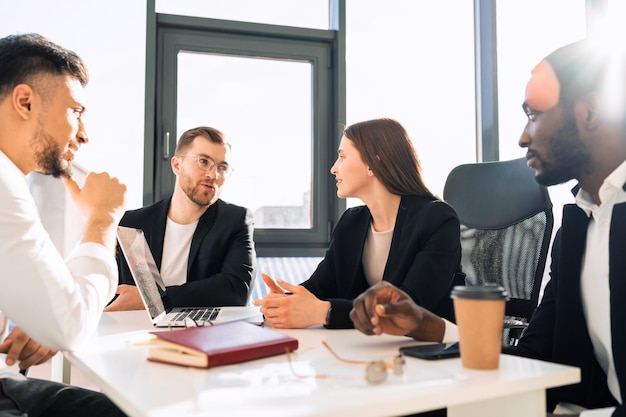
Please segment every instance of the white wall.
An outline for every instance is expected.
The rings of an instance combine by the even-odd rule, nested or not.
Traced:
[[[91,141],[77,153],[76,163],[91,171],[107,171],[121,179],[128,187],[128,208],[142,206],[144,125],[146,15],[145,0],[120,0],[94,1],[68,0],[57,1],[41,0],[0,0],[0,37],[16,33],[36,32],[56,43],[74,51],[85,61],[90,73],[90,81],[86,89],[87,97],[86,127]]]
[[[127,209],[142,206],[144,129],[146,15],[145,0],[112,0],[93,2],[74,0],[53,1],[45,0],[0,0],[0,37],[17,33],[37,32],[56,43],[77,53],[85,62],[91,75],[87,90],[85,121],[90,142],[78,152],[74,163],[88,171],[108,171],[128,186]],[[62,254],[67,254],[75,244],[82,232],[83,220],[78,211],[64,194],[64,188],[59,180],[39,175],[30,175],[31,189],[40,207],[43,222],[56,246]],[[74,169],[78,180],[85,177],[79,174],[83,169]]]

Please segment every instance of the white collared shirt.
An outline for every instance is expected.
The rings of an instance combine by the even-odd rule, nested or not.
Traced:
[[[597,205],[589,193],[581,189],[576,196],[576,204],[591,218],[588,228],[586,247],[582,262],[581,283],[581,290],[583,309],[596,358],[607,375],[608,387],[615,398],[621,405],[622,401],[619,384],[615,371],[611,341],[610,296],[609,283],[609,234],[613,208],[615,204],[626,202],[626,193],[622,188],[626,182],[626,160],[605,179],[599,190],[601,204]],[[580,416],[590,417],[595,416],[610,416],[613,408],[584,412]]]
[[[0,151],[0,263],[3,269],[0,279],[0,310],[31,337],[47,347],[59,350],[73,350],[89,335],[95,332],[103,310],[109,300],[114,296],[118,281],[117,267],[113,251],[97,243],[80,243],[64,261],[43,226],[35,203],[30,193],[26,177],[6,155]]]

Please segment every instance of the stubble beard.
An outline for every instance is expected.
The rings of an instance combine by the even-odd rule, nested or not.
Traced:
[[[181,187],[189,199],[194,203],[200,207],[208,207],[217,199],[215,190],[210,194],[206,192],[200,184],[194,184],[193,186],[191,181],[188,177],[181,181]]]

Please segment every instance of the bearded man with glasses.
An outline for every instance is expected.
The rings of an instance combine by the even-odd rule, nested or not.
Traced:
[[[174,192],[171,196],[144,208],[127,211],[120,222],[121,226],[142,229],[144,233],[166,288],[166,303],[173,307],[214,306],[233,306],[246,304],[251,281],[255,271],[255,252],[253,238],[253,214],[249,209],[228,203],[220,199],[222,188],[233,170],[228,161],[231,147],[219,130],[209,127],[196,127],[183,133],[178,142],[175,155],[171,160],[172,170],[176,177]],[[144,305],[136,288],[126,261],[118,248],[117,256],[120,280],[116,298],[104,311],[144,309]]]

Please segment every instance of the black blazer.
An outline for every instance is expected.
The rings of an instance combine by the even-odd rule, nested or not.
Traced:
[[[595,358],[582,306],[581,288],[581,270],[589,219],[581,208],[571,204],[564,207],[562,226],[557,234],[553,247],[551,270],[551,279],[547,285],[541,302],[532,318],[528,328],[519,342],[518,347],[507,352],[579,367],[581,371],[581,383],[548,391],[548,406],[550,411],[560,401],[571,402],[591,409],[618,405],[607,388],[607,377]],[[610,229],[609,252],[610,263],[609,270],[611,328],[612,336],[612,349],[617,376],[620,386],[622,399],[626,399],[626,202],[614,207]],[[613,416],[626,416],[626,406],[617,406]]]
[[[192,239],[189,256],[186,283],[179,286],[167,286],[167,294],[171,306],[212,306],[245,305],[247,301],[250,285],[255,272],[255,252],[253,238],[254,225],[252,211],[217,199],[200,218]],[[126,211],[119,225],[143,229],[158,268],[161,268],[162,255],[167,215],[171,198],[167,198],[149,206],[135,210]],[[128,266],[118,245],[117,255],[120,283],[135,285]]]
[[[452,302],[449,293],[453,285],[464,285],[464,276],[459,269],[461,254],[459,221],[454,210],[446,202],[415,196],[403,196],[399,207],[390,250],[384,272],[383,278],[408,293],[416,303],[441,316],[454,321]],[[327,328],[352,328],[353,324],[349,317],[353,299],[369,288],[362,266],[363,249],[371,221],[371,214],[366,205],[346,210],[334,228],[332,240],[324,258],[310,278],[301,284],[319,298],[331,302],[331,310]]]

